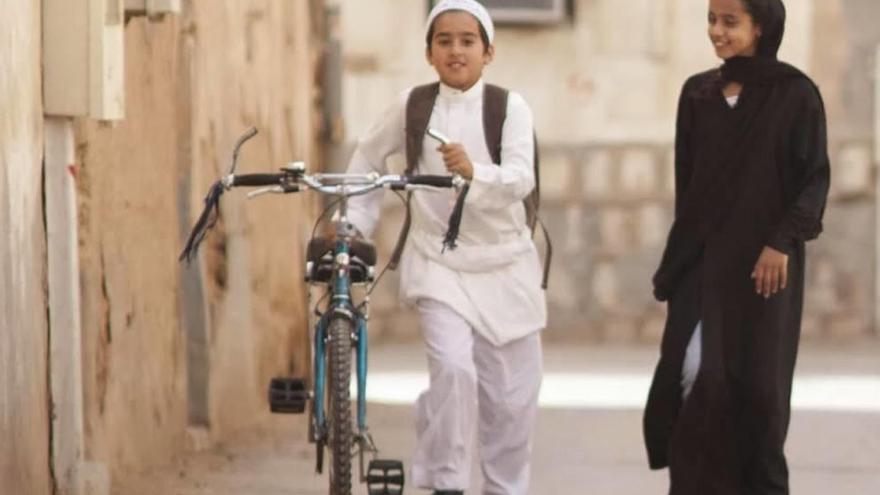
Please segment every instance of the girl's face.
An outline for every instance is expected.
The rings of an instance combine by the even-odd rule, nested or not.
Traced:
[[[724,60],[737,56],[754,56],[757,50],[758,41],[761,34],[761,30],[747,10],[743,0],[709,0],[708,33],[717,55]]]
[[[494,46],[485,47],[480,34],[479,21],[471,14],[461,11],[451,11],[442,14],[435,19],[432,39],[426,53],[428,62],[434,67],[443,83],[451,87],[465,91],[473,86],[482,76],[483,67],[493,60]]]

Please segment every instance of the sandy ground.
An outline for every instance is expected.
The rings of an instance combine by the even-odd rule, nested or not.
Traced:
[[[596,495],[637,495],[665,493],[668,485],[665,472],[651,472],[646,468],[641,439],[641,411],[625,404],[616,408],[598,408],[587,405],[542,407],[536,434],[531,493],[545,495],[584,493]],[[206,495],[211,494],[314,495],[327,493],[326,476],[315,475],[313,447],[305,442],[305,417],[277,417],[225,444],[216,445],[211,450],[190,455],[177,465],[132,476],[113,491],[121,495]],[[815,401],[794,410],[788,445],[793,493],[800,495],[873,495],[880,492],[880,413],[875,400],[880,391],[860,389],[867,405],[855,411],[838,406],[824,408]],[[648,374],[655,349],[620,349],[548,346],[546,352],[547,372],[594,372]],[[837,376],[875,380],[880,378],[880,361],[877,345],[857,348],[831,349],[807,348],[803,353],[798,372],[799,379]],[[414,444],[411,407],[407,405],[370,404],[370,425],[383,457],[408,460]],[[374,349],[371,368],[377,375],[398,372],[418,373],[424,366],[418,346],[393,346]],[[475,466],[471,493],[479,493],[479,469]],[[406,493],[427,493],[408,486]]]

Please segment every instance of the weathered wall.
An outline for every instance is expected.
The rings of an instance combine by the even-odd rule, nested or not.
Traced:
[[[311,201],[302,197],[273,198],[246,204],[241,190],[224,195],[221,222],[205,243],[200,261],[187,269],[176,262],[186,232],[200,212],[208,185],[225,172],[235,139],[251,125],[262,131],[242,151],[239,172],[270,171],[293,159],[313,158],[313,75],[315,62],[311,7],[321,2],[246,1],[184,1],[184,13],[154,23],[137,17],[126,26],[126,119],[111,126],[82,119],[76,126],[82,284],[86,458],[107,464],[114,478],[126,470],[170,460],[185,447],[189,425],[206,427],[216,441],[266,415],[265,392],[269,377],[286,373],[292,363],[304,371],[305,343],[301,257],[303,219],[311,215]]]
[[[167,456],[182,447],[186,424],[185,339],[177,317],[178,266],[175,262],[178,245],[176,185],[178,129],[186,124],[178,120],[178,96],[175,81],[182,70],[176,53],[179,35],[179,21],[172,16],[161,23],[147,26],[143,18],[132,21],[126,29],[126,119],[113,125],[86,120],[77,121],[76,136],[81,282],[82,291],[86,457],[114,468],[130,467]]]
[[[567,22],[551,27],[499,26],[496,36],[496,58],[486,71],[486,79],[521,91],[534,110],[542,152],[543,217],[550,227],[556,249],[549,299],[551,313],[549,337],[628,341],[658,339],[665,309],[651,300],[650,277],[658,261],[671,219],[673,195],[671,149],[677,95],[686,76],[718,64],[706,37],[706,0],[627,0],[625,9],[619,0],[573,0],[574,16]],[[789,19],[780,57],[816,76],[828,105],[834,185],[823,239],[811,244],[804,334],[849,338],[876,334],[873,328],[874,269],[872,260],[876,233],[871,228],[874,209],[870,130],[874,49],[880,41],[880,31],[868,21],[880,17],[880,4],[872,0],[800,0],[787,2]],[[424,59],[424,23],[428,2],[337,0],[341,7],[344,56],[345,120],[349,147],[403,88],[437,78]],[[374,327],[384,335],[414,336],[412,314],[398,311],[394,279],[374,294]],[[392,247],[400,224],[400,207],[392,200],[376,241],[387,250]],[[395,30],[375,28],[393,18]]]
[[[0,440],[0,493],[46,495],[51,494],[51,474],[49,470],[49,403],[47,377],[48,338],[45,284],[45,233],[43,219],[41,176],[42,164],[42,124],[40,50],[40,2],[13,0],[5,3],[0,22],[0,60],[4,69],[0,81],[0,216]]]

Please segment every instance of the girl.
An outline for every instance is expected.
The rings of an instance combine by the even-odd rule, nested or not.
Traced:
[[[788,471],[783,449],[790,415],[790,395],[801,322],[805,258],[804,243],[820,234],[829,181],[824,108],[818,89],[801,71],[775,58],[784,33],[785,9],[781,0],[709,0],[708,35],[723,66],[691,77],[682,90],[677,116],[675,169],[676,177],[675,219],[654,284],[656,298],[668,302],[668,316],[661,351],[645,414],[645,438],[651,468],[670,467],[671,494],[754,495],[788,494]]]

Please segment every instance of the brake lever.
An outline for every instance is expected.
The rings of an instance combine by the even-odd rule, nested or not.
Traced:
[[[436,129],[432,128],[427,128],[427,135],[431,137],[437,141],[442,145],[447,145],[451,143],[451,139],[447,136],[441,132]],[[453,173],[453,186],[456,190],[460,190],[469,182],[459,175],[461,174]]]
[[[282,186],[271,186],[258,189],[247,193],[247,199],[252,199],[258,196],[266,194],[282,194],[286,192]]]
[[[427,134],[438,142],[443,145],[447,145],[451,143],[451,139],[447,136],[439,131],[433,128],[427,129]]]
[[[234,175],[238,160],[240,150],[244,143],[254,137],[258,132],[255,127],[252,127],[241,136],[239,138],[235,144],[231,161],[228,175]]]

